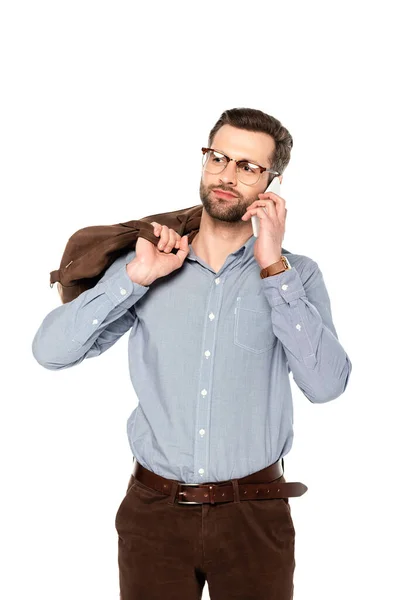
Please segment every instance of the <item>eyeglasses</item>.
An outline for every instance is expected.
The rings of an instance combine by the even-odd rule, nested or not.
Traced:
[[[202,148],[203,155],[202,159],[202,163],[204,170],[212,174],[219,174],[226,168],[230,161],[236,162],[237,178],[243,183],[247,185],[253,185],[257,183],[261,175],[264,171],[276,175],[280,175],[279,172],[263,167],[255,163],[244,160],[239,160],[233,159],[218,151],[211,148]]]

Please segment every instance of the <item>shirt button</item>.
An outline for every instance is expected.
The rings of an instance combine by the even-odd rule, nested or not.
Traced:
[[[120,289],[120,293],[121,295],[125,295],[127,293],[126,290],[127,289],[121,288]]]
[[[200,435],[203,436],[205,434],[205,430],[204,429],[200,429],[202,430],[199,430]]]
[[[281,286],[283,290],[286,290],[288,287],[288,285],[286,284],[284,284]]]
[[[301,325],[299,324],[298,324],[296,326],[296,330],[297,328],[300,332],[301,329]]]
[[[215,283],[218,285],[220,281],[220,278],[219,277],[215,279]]]
[[[212,313],[209,314],[209,319],[212,320],[215,318],[215,315]]]
[[[98,322],[97,318],[96,320],[95,318],[92,322],[92,324],[97,324]]]
[[[207,390],[203,389],[201,392],[201,393],[203,396],[207,395]]]
[[[197,471],[201,474],[203,474],[205,472],[203,468],[201,468]]]
[[[204,351],[206,352],[204,353],[207,358],[209,357],[211,353],[209,352],[211,351],[206,350],[208,351]]]

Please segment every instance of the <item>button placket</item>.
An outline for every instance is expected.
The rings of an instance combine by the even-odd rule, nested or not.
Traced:
[[[223,282],[221,277],[214,278],[214,284],[210,295],[209,304],[214,310],[209,311],[207,315],[206,328],[204,339],[206,350],[203,349],[203,355],[201,364],[200,381],[202,385],[208,382],[208,386],[211,385],[212,362],[208,359],[211,357],[211,351],[215,344],[217,317],[219,313],[223,286],[219,285]],[[201,464],[205,465],[207,454],[207,448],[206,444],[209,444],[209,440],[206,434],[206,430],[203,426],[209,422],[209,415],[211,408],[210,404],[211,400],[207,402],[209,396],[207,386],[201,389],[200,394],[202,398],[202,402],[197,406],[196,420],[198,435],[197,441],[195,441],[195,465]],[[203,477],[207,470],[204,465],[196,471]]]

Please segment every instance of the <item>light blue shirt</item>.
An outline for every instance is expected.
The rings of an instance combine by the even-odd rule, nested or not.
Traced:
[[[188,483],[214,482],[243,477],[272,464],[288,453],[293,443],[293,406],[289,373],[308,400],[314,403],[323,403],[335,399],[345,391],[353,365],[339,341],[332,319],[329,296],[318,264],[308,257],[282,250],[293,268],[280,274],[261,279],[259,266],[254,257],[255,238],[253,234],[239,249],[229,255],[218,273],[196,255],[192,247],[181,268],[147,286],[131,282],[125,266],[137,255],[133,249],[121,256],[110,265],[98,283],[72,301],[57,307],[46,316],[35,335],[32,345],[33,355],[40,365],[51,370],[69,368],[106,351],[130,329],[128,346],[130,378],[139,402],[127,420],[127,434],[132,453],[143,466],[165,477]]]

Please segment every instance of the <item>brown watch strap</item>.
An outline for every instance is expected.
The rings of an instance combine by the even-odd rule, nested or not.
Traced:
[[[260,276],[261,278],[265,278],[271,276],[276,275],[283,272],[289,268],[287,265],[283,256],[282,255],[278,262],[276,262],[264,268],[260,271]]]

